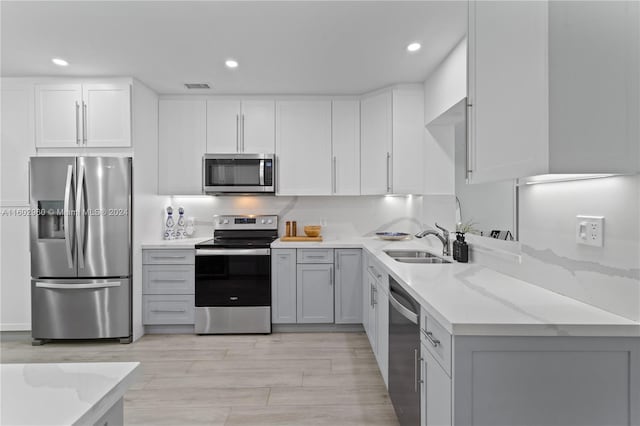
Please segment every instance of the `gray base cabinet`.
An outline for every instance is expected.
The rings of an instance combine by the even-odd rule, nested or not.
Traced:
[[[363,324],[384,381],[388,387],[389,330],[389,315],[388,276],[372,257],[367,255],[364,262],[364,275],[362,292],[363,310]]]
[[[297,302],[296,297],[296,249],[273,249],[271,258],[272,264],[272,324],[285,324],[296,323],[297,319],[296,306]]]
[[[640,339],[608,337],[564,337],[452,336],[423,308],[420,319],[421,337],[421,422],[422,426],[461,425],[535,425],[539,426],[626,425],[640,425]]]
[[[361,292],[362,272],[362,249],[315,249],[301,248],[297,249],[272,249],[272,324],[360,324],[362,316],[362,296]]]
[[[195,323],[194,313],[195,301],[195,251],[191,249],[145,249],[143,253],[143,325],[190,325]]]
[[[362,250],[358,249],[335,249],[335,323],[346,324],[358,324],[362,322],[362,298],[361,293],[362,271]]]
[[[334,322],[334,287],[333,264],[297,264],[297,323],[330,323]]]
[[[640,341],[636,338],[594,337],[454,337],[455,344],[453,381],[454,393],[453,415],[455,425],[564,425],[571,426],[594,425],[640,425]]]

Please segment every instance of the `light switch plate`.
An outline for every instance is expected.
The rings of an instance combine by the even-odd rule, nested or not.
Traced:
[[[590,246],[603,247],[604,237],[603,239],[604,227],[604,216],[592,216],[578,215],[576,218],[576,243]]]

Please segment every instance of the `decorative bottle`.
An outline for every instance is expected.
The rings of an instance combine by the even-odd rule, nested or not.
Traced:
[[[167,213],[167,217],[165,223],[164,239],[167,240],[173,240],[175,237],[174,225],[175,226],[174,220],[172,215],[173,213],[173,209],[170,205],[166,209]]]
[[[179,216],[177,221],[176,234],[176,238],[179,239],[183,239],[186,237],[186,233],[185,229],[186,227],[184,215],[184,210],[181,206],[178,209]]]

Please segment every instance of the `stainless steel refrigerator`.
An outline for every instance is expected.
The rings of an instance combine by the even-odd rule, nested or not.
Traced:
[[[119,157],[31,157],[30,162],[30,223],[32,334],[34,345],[49,339],[77,339],[120,338],[122,343],[131,341],[131,209],[132,205],[131,180],[131,158]]]

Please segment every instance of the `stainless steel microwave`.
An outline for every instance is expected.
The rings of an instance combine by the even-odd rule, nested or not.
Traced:
[[[262,194],[267,195],[275,193],[275,154],[205,154],[203,158],[203,191],[208,194],[231,194],[235,193],[246,194]]]

